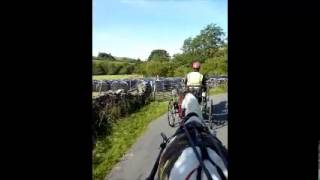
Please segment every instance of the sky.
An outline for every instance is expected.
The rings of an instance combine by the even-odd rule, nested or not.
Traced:
[[[93,56],[97,56],[99,52],[111,53],[115,57],[127,57],[144,60],[148,58],[152,50],[157,49],[164,49],[168,52],[170,56],[177,53],[181,53],[181,48],[185,39],[189,37],[196,37],[204,27],[212,23],[216,24],[221,27],[227,36],[228,21],[227,14],[227,0],[93,0],[93,45],[92,50]]]

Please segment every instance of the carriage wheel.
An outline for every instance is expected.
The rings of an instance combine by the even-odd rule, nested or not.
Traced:
[[[175,111],[174,107],[173,102],[174,101],[170,100],[168,106],[168,122],[170,127],[174,127],[175,123]]]

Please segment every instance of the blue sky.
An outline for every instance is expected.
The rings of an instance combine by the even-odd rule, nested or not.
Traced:
[[[171,56],[176,53],[180,53],[183,42],[186,38],[198,35],[203,28],[210,23],[214,23],[220,26],[227,35],[227,0],[93,0],[93,48],[92,52],[95,57],[100,52],[110,53],[114,56],[123,57],[139,58],[143,60],[147,58],[153,49],[165,49]]]

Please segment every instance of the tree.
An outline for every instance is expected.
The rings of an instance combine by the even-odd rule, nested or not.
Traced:
[[[221,28],[215,24],[210,24],[201,30],[199,35],[198,35],[194,38],[188,37],[184,42],[182,49],[184,53],[189,53],[196,54],[207,57],[208,58],[213,57],[219,48],[223,45],[224,41],[223,36],[225,35]]]
[[[191,68],[191,66],[192,62],[196,60],[201,62],[201,63],[205,61],[206,58],[203,56],[192,53],[185,53],[181,54],[175,54],[172,59],[173,65],[176,68],[182,66],[187,66],[185,67]],[[192,69],[188,69],[190,70]]]
[[[170,57],[170,56],[166,50],[160,49],[155,49],[157,50],[153,50],[148,58],[148,61],[152,60],[159,61],[169,61]]]
[[[190,37],[188,38],[184,41],[183,46],[181,50],[184,52],[191,52],[192,51],[192,47],[191,42],[192,44],[192,38]]]
[[[185,66],[181,66],[177,67],[174,71],[174,74],[172,75],[177,76],[183,77],[184,76],[189,72],[190,72],[190,68]]]
[[[147,74],[146,71],[146,63],[144,63],[140,62],[142,63],[137,63],[134,69],[133,73],[137,74],[141,74],[146,75]]]
[[[103,70],[105,75],[109,74],[110,70],[108,69],[110,69],[109,65],[110,67],[110,63],[108,62],[100,62],[100,66]]]
[[[114,75],[118,74],[118,73],[123,66],[119,64],[111,63],[109,65],[109,70],[108,75]]]
[[[163,76],[167,76],[169,71],[169,66],[168,64],[169,62],[152,61],[147,61],[149,62],[146,62],[145,71],[147,75],[156,76],[156,75]]]
[[[202,63],[202,68],[200,70],[201,73],[214,74],[216,75],[227,74],[227,55],[225,54],[224,56],[216,57],[208,59],[206,61],[203,65]]]
[[[93,75],[101,75],[106,74],[104,70],[101,66],[100,63],[98,63],[94,61],[93,62],[92,67],[92,71]]]
[[[103,52],[99,52],[98,57],[99,59],[110,60],[116,60],[110,53],[108,54]]]

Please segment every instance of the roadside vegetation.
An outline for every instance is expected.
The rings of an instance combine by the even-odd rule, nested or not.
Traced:
[[[99,140],[96,144],[96,146],[93,151],[93,178],[96,180],[103,180],[104,178],[110,171],[115,164],[120,161],[121,158],[127,151],[135,142],[145,131],[152,120],[156,119],[162,115],[167,111],[167,106],[168,102],[165,101],[161,102],[154,101],[138,110],[137,112],[133,113],[127,117],[120,119],[112,126],[111,131],[111,135],[107,136],[102,140]]]

